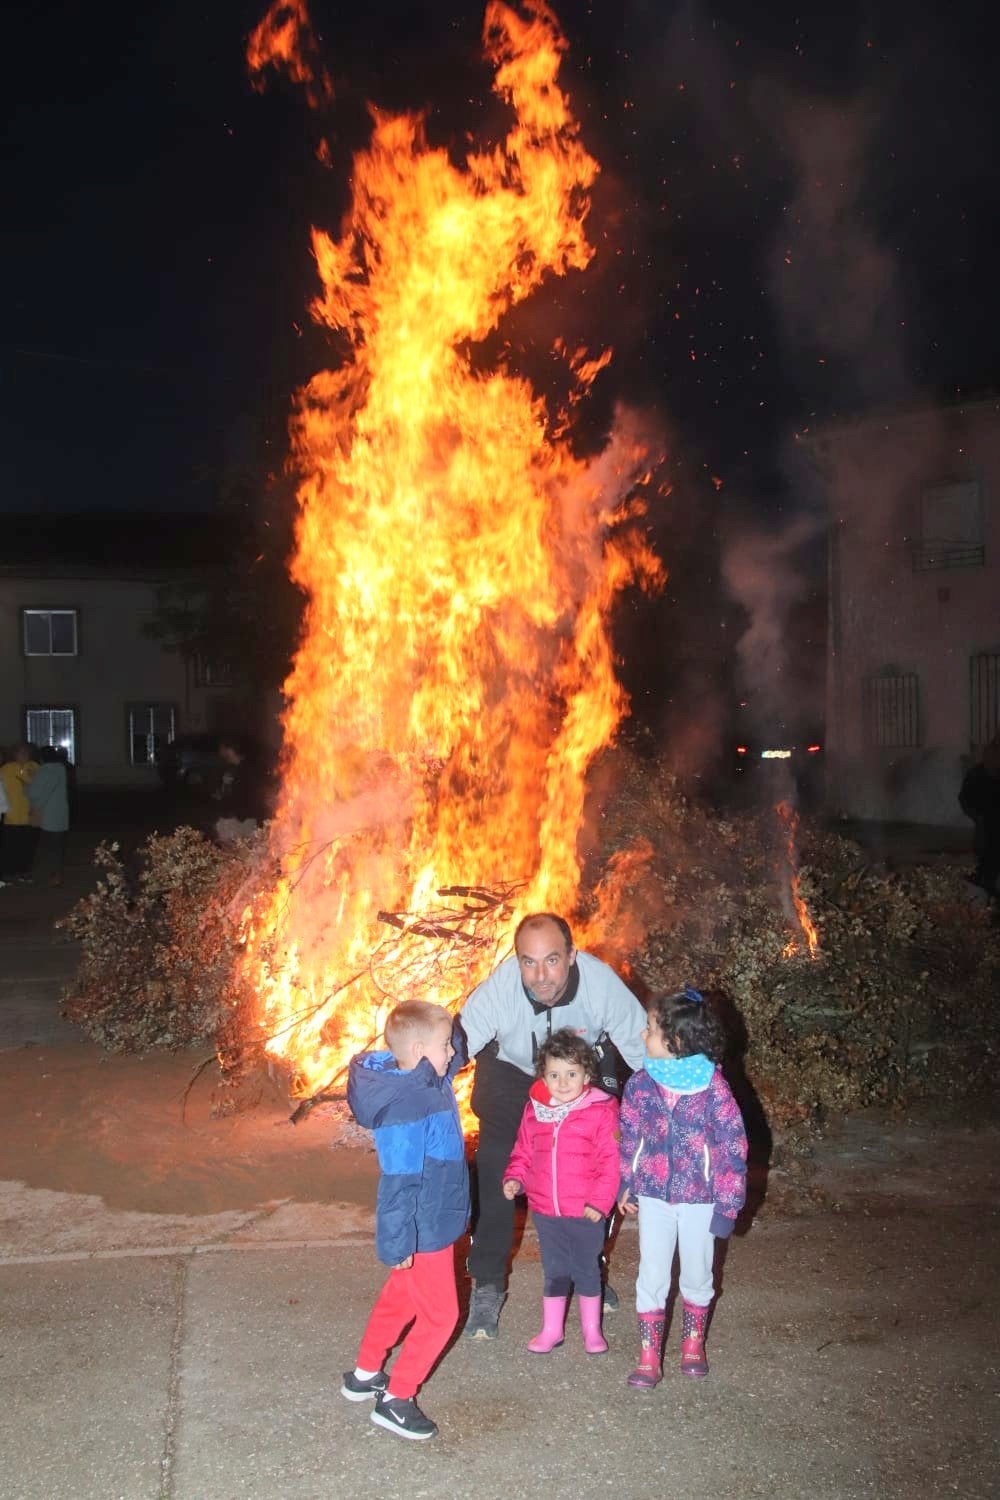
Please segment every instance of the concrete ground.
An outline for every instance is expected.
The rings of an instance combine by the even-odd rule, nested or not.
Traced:
[[[998,1454],[997,1145],[997,1123],[853,1120],[836,1129],[807,1164],[789,1160],[757,1181],[757,1211],[729,1245],[709,1345],[711,1377],[699,1383],[678,1376],[678,1327],[671,1329],[663,1385],[645,1397],[624,1386],[635,1348],[628,1295],[638,1259],[634,1223],[622,1229],[612,1260],[623,1309],[607,1318],[608,1356],[585,1357],[572,1313],[565,1346],[544,1359],[525,1352],[540,1306],[540,1266],[530,1229],[521,1244],[497,1343],[457,1339],[420,1398],[441,1432],[431,1443],[404,1442],[370,1425],[367,1405],[347,1404],[337,1391],[382,1276],[371,1246],[374,1159],[365,1139],[329,1111],[291,1128],[286,1103],[264,1089],[255,1109],[240,1117],[214,1117],[207,1075],[189,1088],[199,1057],[112,1058],[58,1019],[58,993],[76,955],[53,937],[51,921],[91,882],[86,835],[74,835],[65,889],[0,890],[0,1497],[4,1500],[322,1500],[366,1494],[381,1500],[507,1500],[508,1495],[681,1495],[715,1500],[954,1496],[982,1500],[1000,1493]]]

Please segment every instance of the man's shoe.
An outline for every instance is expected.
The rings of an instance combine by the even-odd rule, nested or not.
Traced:
[[[371,1421],[404,1438],[415,1440],[424,1440],[434,1437],[438,1431],[437,1426],[422,1412],[414,1399],[394,1398],[382,1391],[376,1397],[375,1406],[369,1417]]]
[[[610,1283],[605,1282],[603,1289],[603,1308],[604,1312],[614,1312],[619,1310],[619,1298],[617,1293]]]
[[[498,1323],[500,1311],[505,1299],[505,1293],[499,1285],[486,1283],[474,1283],[470,1299],[469,1312],[464,1331],[465,1337],[493,1339],[498,1338]]]
[[[341,1389],[341,1394],[350,1401],[359,1402],[377,1397],[386,1391],[387,1384],[387,1375],[382,1371],[378,1371],[369,1380],[359,1380],[352,1370],[344,1373]]]

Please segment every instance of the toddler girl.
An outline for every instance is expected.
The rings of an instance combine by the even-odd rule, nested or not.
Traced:
[[[608,1351],[601,1330],[602,1295],[600,1261],[605,1235],[605,1221],[613,1205],[619,1180],[617,1099],[591,1085],[599,1066],[591,1046],[569,1029],[559,1030],[546,1039],[538,1053],[536,1082],[532,1085],[503,1183],[503,1194],[510,1200],[525,1191],[540,1244],[544,1275],[542,1331],[526,1345],[532,1353],[548,1353],[563,1342],[566,1307],[570,1291],[575,1286],[585,1350],[590,1355]]]
[[[745,1198],[747,1142],[740,1111],[719,1066],[725,1049],[722,1024],[698,991],[687,987],[681,992],[654,997],[647,1010],[644,1067],[632,1075],[625,1087],[621,1109],[621,1211],[639,1215],[640,1263],[636,1291],[640,1352],[638,1365],[627,1378],[629,1387],[651,1391],[660,1381],[666,1305],[675,1246],[679,1247],[680,1289],[683,1307],[681,1373],[697,1378],[708,1375],[704,1344],[708,1310],[714,1294],[713,1271],[714,1239],[729,1237]]]

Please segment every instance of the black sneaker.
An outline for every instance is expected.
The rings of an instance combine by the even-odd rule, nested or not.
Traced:
[[[464,1336],[471,1338],[483,1338],[492,1340],[498,1338],[498,1323],[500,1311],[505,1299],[505,1292],[499,1285],[485,1283],[475,1283],[472,1288],[468,1315],[464,1330]]]
[[[438,1431],[437,1426],[422,1412],[414,1399],[394,1398],[383,1392],[377,1395],[374,1409],[369,1416],[371,1421],[404,1438],[416,1440],[424,1440],[434,1437]]]
[[[379,1371],[367,1380],[362,1380],[355,1376],[353,1371],[344,1372],[341,1393],[349,1401],[358,1402],[374,1398],[385,1392],[387,1384],[387,1377],[383,1371]]]
[[[613,1312],[618,1311],[620,1306],[618,1294],[609,1282],[605,1282],[603,1289],[603,1310],[606,1312]]]

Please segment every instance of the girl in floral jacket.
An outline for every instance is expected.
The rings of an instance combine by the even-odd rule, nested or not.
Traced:
[[[532,1085],[503,1183],[503,1193],[508,1200],[526,1192],[539,1241],[544,1271],[543,1328],[526,1346],[532,1353],[548,1353],[563,1342],[566,1307],[571,1287],[576,1291],[585,1350],[589,1355],[608,1352],[601,1330],[602,1298],[600,1260],[605,1234],[605,1221],[614,1204],[619,1176],[617,1099],[590,1084],[598,1073],[598,1061],[590,1045],[573,1031],[565,1027],[549,1036],[539,1050],[536,1082]]]
[[[700,1378],[708,1374],[704,1345],[707,1314],[714,1294],[713,1271],[714,1239],[729,1237],[745,1200],[747,1141],[740,1111],[718,1064],[724,1054],[724,1034],[720,1021],[698,991],[688,987],[679,993],[655,996],[647,1009],[644,1067],[633,1074],[626,1085],[621,1108],[621,1176],[619,1206],[624,1213],[639,1215],[640,1264],[636,1287],[640,1350],[639,1362],[628,1378],[629,1387],[649,1391],[660,1382],[666,1304],[675,1245],[679,1248],[680,1290],[683,1306],[681,1373]]]

